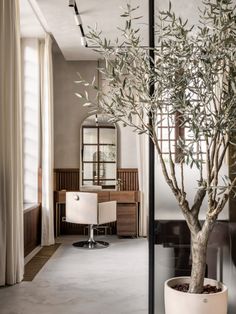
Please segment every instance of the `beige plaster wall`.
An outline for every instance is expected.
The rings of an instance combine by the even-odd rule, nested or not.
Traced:
[[[83,87],[73,82],[79,79],[77,72],[79,72],[85,80],[93,81],[92,80],[95,74],[97,78],[97,61],[66,61],[58,48],[55,48],[53,54],[54,95],[54,168],[79,168],[80,164],[80,127],[83,120],[89,114],[87,108],[82,106],[82,102],[79,98],[75,96],[75,92],[82,92]],[[137,158],[136,135],[128,128],[124,128],[118,125],[118,167],[123,168],[137,168]],[[91,90],[88,92],[91,97],[95,97],[95,93]]]
[[[82,101],[74,93],[82,91],[82,87],[74,82],[79,79],[77,72],[79,72],[85,80],[91,81],[96,73],[96,68],[97,64],[96,61],[78,61],[67,62],[60,52],[54,52],[53,57],[54,87],[54,168],[79,168],[80,127],[81,123],[88,114],[88,110],[82,106]],[[90,90],[90,95],[95,96],[94,92]]]

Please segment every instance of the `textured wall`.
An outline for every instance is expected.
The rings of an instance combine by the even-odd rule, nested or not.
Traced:
[[[54,168],[79,168],[80,156],[79,152],[80,144],[80,127],[82,122],[88,114],[88,109],[83,107],[80,99],[75,96],[75,92],[82,91],[83,88],[73,82],[78,79],[77,72],[79,72],[85,80],[93,81],[92,80],[95,74],[97,76],[97,61],[76,61],[70,62],[66,61],[58,49],[54,49],[53,59],[54,81],[54,161]],[[120,125],[118,128],[118,166],[122,168],[137,168],[137,159],[136,136],[129,128],[124,128]],[[91,97],[95,97],[94,91],[89,90],[89,94]]]
[[[61,53],[57,52],[53,56],[54,84],[54,144],[55,168],[75,168],[79,167],[79,156],[80,134],[80,126],[83,120],[88,114],[87,109],[82,106],[82,103],[79,98],[75,96],[75,92],[81,91],[81,87],[73,82],[79,79],[77,72],[79,72],[85,80],[91,81],[96,73],[97,62],[93,61],[66,62]]]

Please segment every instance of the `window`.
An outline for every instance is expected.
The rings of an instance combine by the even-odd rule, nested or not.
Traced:
[[[116,184],[116,131],[115,126],[83,126],[82,129],[82,185],[98,185],[103,187],[101,188],[114,188]]]
[[[193,143],[193,135],[190,130],[187,126],[183,126],[180,115],[177,113],[172,114],[165,112],[159,114],[158,119],[160,123],[157,128],[157,135],[161,150],[164,157],[164,160],[169,161],[169,153],[171,152],[173,160],[178,163],[183,159],[185,154],[183,149],[180,146],[180,141],[184,144],[187,149],[192,151],[194,158],[205,160],[206,150],[206,144],[203,137],[200,139],[199,143]]]
[[[39,68],[38,39],[22,39],[22,73],[23,71],[22,80],[23,116],[23,164],[24,186],[24,203],[38,203],[38,174],[39,162],[40,124],[39,115],[40,117],[39,101],[40,97],[39,92]]]

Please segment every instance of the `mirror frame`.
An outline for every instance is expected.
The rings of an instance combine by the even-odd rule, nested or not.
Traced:
[[[118,134],[117,127],[116,123],[109,122],[103,123],[99,124],[101,125],[96,125],[96,116],[97,114],[97,118],[99,121],[99,116],[102,116],[109,117],[108,115],[100,113],[95,114],[88,114],[82,122],[80,128],[80,179],[79,181],[80,191],[91,191],[89,190],[97,191],[101,190],[108,191],[113,191],[117,190],[117,178],[118,152]],[[114,126],[115,138],[115,152],[116,154],[114,163],[115,165],[115,171],[114,180],[111,180],[115,182],[114,187],[115,188],[113,188],[100,185],[83,185],[83,133],[83,129],[86,125],[86,120],[94,115],[95,119],[94,125],[91,124],[92,127],[99,127]],[[90,127],[89,123],[87,126]]]

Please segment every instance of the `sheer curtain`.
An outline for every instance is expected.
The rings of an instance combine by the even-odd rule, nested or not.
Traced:
[[[41,132],[42,149],[41,153],[42,181],[42,245],[51,245],[55,243],[54,236],[53,209],[53,159],[54,161],[53,151],[54,147],[53,142],[53,87],[52,52],[52,41],[49,34],[46,33],[45,40],[40,43],[40,62],[41,88],[40,86],[41,94],[41,119],[42,123]]]
[[[0,98],[0,285],[13,284],[20,282],[23,277],[24,264],[23,243],[23,193],[22,189],[23,185],[22,174],[22,129],[21,94],[21,79],[20,65],[21,61],[20,54],[20,34],[19,5],[18,0],[1,0],[0,3]]]

